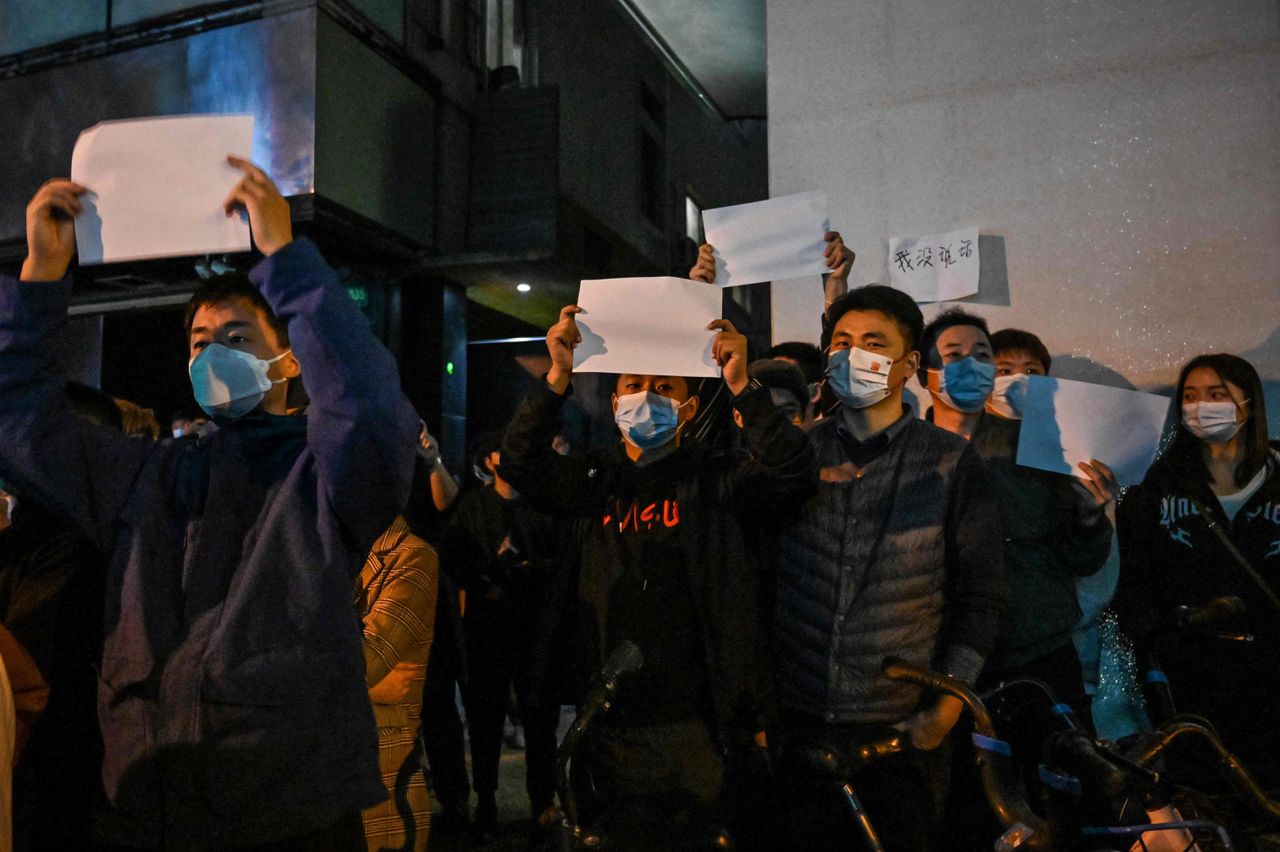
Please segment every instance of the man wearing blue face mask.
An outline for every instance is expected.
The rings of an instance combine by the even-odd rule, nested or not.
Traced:
[[[293,239],[288,205],[267,175],[243,159],[228,159],[244,176],[225,202],[225,213],[247,210],[255,246],[266,256],[245,279],[208,285],[193,297],[186,315],[192,389],[217,428],[160,444],[129,440],[77,419],[63,400],[51,353],[73,289],[65,273],[75,249],[73,222],[86,189],[66,180],[49,181],[27,208],[28,252],[20,280],[0,279],[0,472],[78,525],[113,559],[107,575],[106,633],[100,674],[99,711],[105,754],[102,777],[110,806],[96,832],[112,848],[363,849],[360,810],[386,798],[378,767],[377,733],[368,697],[361,630],[352,607],[352,582],[373,542],[391,524],[407,498],[418,419],[399,388],[395,365],[311,242]],[[305,364],[312,405],[305,415],[287,416],[287,386]]]
[[[993,646],[1006,601],[998,511],[977,456],[962,439],[914,417],[903,403],[903,386],[920,364],[921,311],[905,292],[873,284],[852,290],[830,304],[824,337],[828,347],[827,383],[842,406],[809,429],[820,467],[820,488],[781,539],[772,624],[780,722],[769,738],[779,747],[788,795],[775,848],[818,850],[849,848],[849,808],[829,778],[785,757],[825,748],[846,754],[900,731],[910,748],[861,772],[852,780],[887,849],[936,849],[948,763],[943,744],[960,714],[960,702],[885,679],[879,671],[885,657],[894,656],[974,682]]]
[[[1026,332],[1003,331],[998,354],[984,319],[956,308],[943,312],[925,328],[921,341],[930,367],[919,376],[933,397],[932,422],[969,439],[984,462],[999,500],[1006,539],[1005,560],[1013,591],[1007,621],[988,664],[987,681],[1027,676],[1043,679],[1082,716],[1089,714],[1079,665],[1070,634],[1080,616],[1074,578],[1091,576],[1103,567],[1109,554],[1112,527],[1104,511],[1115,495],[1115,482],[1107,466],[1098,461],[1081,465],[1082,476],[1077,480],[1016,465],[1022,386],[1029,374],[1046,375],[1050,358],[1039,339]]]
[[[958,309],[952,309],[943,312],[925,327],[920,343],[923,362],[918,374],[919,381],[930,393],[934,404],[927,417],[939,427],[970,439],[995,384],[995,372],[986,320]]]
[[[557,584],[556,625],[547,635],[563,637],[561,645],[540,655],[570,680],[565,702],[581,701],[584,681],[624,639],[637,643],[644,656],[643,667],[623,683],[612,710],[595,729],[583,755],[595,788],[591,819],[624,820],[638,802],[657,801],[658,830],[671,814],[686,813],[706,827],[720,819],[716,811],[724,776],[721,751],[748,749],[763,731],[771,700],[754,576],[744,542],[743,524],[783,518],[817,486],[812,450],[802,431],[774,407],[767,389],[747,376],[747,341],[724,319],[713,322],[713,351],[753,453],[713,451],[689,439],[684,431],[700,405],[685,377],[628,374],[617,377],[612,403],[621,438],[616,445],[584,455],[560,456],[551,447],[571,385],[574,348],[581,340],[574,317],[581,309],[569,305],[546,337],[552,368],[515,415],[503,442],[501,472],[536,508],[575,520]],[[664,848],[670,836],[637,840],[631,848]]]
[[[1048,682],[1058,698],[1087,722],[1090,708],[1072,632],[1081,616],[1075,581],[1096,574],[1107,562],[1113,529],[1104,512],[1116,489],[1108,467],[1097,461],[1082,465],[1079,479],[1023,467],[1016,464],[1022,401],[1028,375],[1046,375],[1051,359],[1036,336],[1013,329],[990,336],[985,319],[958,309],[945,310],[926,327],[922,338],[930,368],[919,377],[934,398],[930,416],[935,424],[968,438],[984,464],[999,505],[1004,535],[1004,559],[1011,592],[1009,607],[978,687],[985,689],[1023,676]],[[979,785],[969,744],[960,742],[954,764],[958,778],[949,807],[949,825],[961,848],[990,844],[1000,830],[976,791]],[[1043,736],[1038,719],[1024,714],[1008,725],[1003,736],[1013,744],[1015,755],[1039,755]],[[1035,759],[1023,763],[1031,789],[1035,789]]]

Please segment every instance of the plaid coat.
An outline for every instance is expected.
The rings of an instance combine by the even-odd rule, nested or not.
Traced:
[[[357,579],[355,593],[357,610],[363,625],[367,684],[373,689],[398,666],[411,665],[413,673],[406,701],[393,704],[373,702],[379,737],[379,763],[390,799],[364,811],[366,836],[371,852],[384,848],[425,850],[429,827],[430,805],[424,774],[420,771],[422,755],[413,748],[421,717],[423,688],[434,628],[438,578],[438,560],[434,549],[410,532],[403,518],[398,518],[374,544]],[[412,826],[396,805],[406,806],[412,817]]]

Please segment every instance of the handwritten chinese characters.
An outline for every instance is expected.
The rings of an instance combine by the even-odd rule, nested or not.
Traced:
[[[916,237],[896,238],[889,241],[890,277],[891,285],[908,293],[918,302],[930,302],[957,299],[977,293],[980,266],[977,227],[971,227],[945,234]]]

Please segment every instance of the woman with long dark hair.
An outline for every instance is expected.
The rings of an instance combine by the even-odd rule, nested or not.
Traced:
[[[1118,519],[1122,574],[1116,604],[1124,629],[1140,646],[1159,653],[1178,712],[1203,715],[1213,722],[1227,747],[1237,752],[1265,783],[1280,786],[1280,724],[1274,711],[1280,700],[1280,613],[1275,596],[1280,593],[1280,455],[1269,446],[1265,402],[1259,374],[1246,360],[1225,353],[1196,356],[1181,369],[1173,402],[1177,426],[1172,441],[1141,484],[1121,501]],[[1227,597],[1239,598],[1243,605],[1221,603]],[[1192,614],[1219,614],[1209,621]],[[1249,635],[1252,641],[1224,637]]]

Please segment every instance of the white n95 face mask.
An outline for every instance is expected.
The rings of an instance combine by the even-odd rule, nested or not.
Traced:
[[[993,390],[988,400],[988,404],[992,412],[1008,419],[1022,419],[1022,409],[1029,383],[1029,374],[1022,373],[995,377]]]
[[[286,379],[271,380],[268,376],[269,366],[291,353],[290,349],[269,360],[260,359],[250,353],[228,347],[218,343],[209,343],[189,362],[189,372],[196,401],[205,412],[212,416],[237,419],[252,411],[260,404],[266,393],[274,384],[284,383]]]
[[[1183,423],[1193,435],[1209,443],[1224,443],[1234,437],[1243,425],[1243,420],[1237,420],[1238,406],[1233,402],[1201,402],[1182,405]]]

